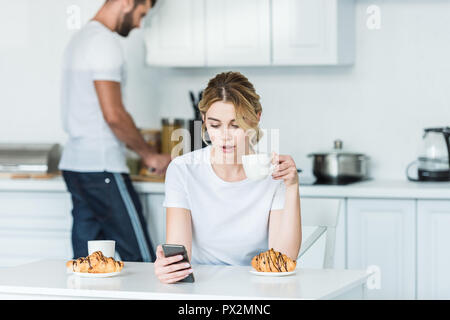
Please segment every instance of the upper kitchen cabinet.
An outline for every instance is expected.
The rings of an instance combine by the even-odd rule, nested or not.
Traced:
[[[298,66],[305,65],[329,65],[352,64],[355,56],[355,29],[354,0],[182,0],[160,0],[150,18],[150,25],[146,27],[147,63],[153,65],[178,67],[201,66],[259,66],[282,65]]]
[[[355,49],[355,15],[354,0],[277,0],[272,2],[272,35],[273,65],[347,65],[354,63]]]
[[[151,16],[150,23],[145,29],[145,38],[147,50],[147,62],[149,65],[168,66],[205,66],[204,20],[205,0],[162,0],[157,3],[157,8],[155,14]]]
[[[241,65],[242,66],[269,65],[271,61],[270,50],[271,45],[270,38],[270,0],[206,0],[206,56],[207,66]]]

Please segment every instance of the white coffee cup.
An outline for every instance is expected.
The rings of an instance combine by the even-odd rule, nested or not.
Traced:
[[[105,257],[113,257],[114,259],[115,253],[115,241],[113,240],[90,240],[92,241],[88,241],[88,254],[90,255],[95,252],[97,251],[101,251]]]
[[[263,179],[272,174],[274,170],[275,166],[271,163],[272,159],[271,155],[267,153],[260,153],[247,155],[242,156],[242,162],[247,178],[251,180],[258,180]]]

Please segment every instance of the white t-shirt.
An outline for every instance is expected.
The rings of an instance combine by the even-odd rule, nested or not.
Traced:
[[[126,165],[126,147],[114,134],[104,119],[94,85],[94,80],[102,80],[120,82],[123,86],[125,79],[125,63],[121,44],[119,40],[119,36],[97,21],[90,21],[79,31],[73,36],[66,49],[64,55],[61,99],[63,126],[69,137],[64,149],[59,167],[62,170],[85,172],[103,171],[128,173],[129,171]]]
[[[257,182],[247,179],[236,182],[227,182],[218,177],[211,166],[211,146],[174,158],[166,171],[164,207],[186,208],[191,211],[193,236],[192,243],[192,263],[205,264],[250,265],[252,257],[259,253],[268,249],[268,230],[269,214],[271,210],[279,210],[284,208],[285,188],[283,181],[274,179],[270,176]]]

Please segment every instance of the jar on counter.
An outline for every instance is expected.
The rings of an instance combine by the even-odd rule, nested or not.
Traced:
[[[182,119],[178,119],[162,118],[162,127],[161,148],[161,152],[166,154],[170,154],[174,157],[178,156],[183,154],[183,147],[178,151],[174,151],[177,153],[172,155],[172,152],[175,146],[183,142],[184,144],[184,134],[177,139],[172,136],[175,131],[179,129],[186,129],[186,121]]]
[[[157,153],[161,153],[161,130],[155,129],[143,129],[140,131],[144,139],[150,147],[152,151],[153,152]]]

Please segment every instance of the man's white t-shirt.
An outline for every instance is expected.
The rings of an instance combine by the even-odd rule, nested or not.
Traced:
[[[166,171],[164,207],[174,207],[187,209],[191,211],[193,236],[192,243],[192,263],[203,264],[250,265],[253,256],[268,249],[268,228],[270,210],[280,210],[284,208],[285,188],[284,182],[280,180],[274,180],[270,175],[264,179],[256,181],[247,179],[236,182],[226,182],[216,175],[211,164],[211,146],[174,158]]]
[[[62,106],[62,114],[64,130],[68,133],[69,138],[65,146],[59,166],[61,170],[84,172],[100,172],[104,171],[129,173],[129,169],[126,165],[126,146],[113,133],[104,119],[94,85],[94,80],[102,80],[118,82],[123,86],[125,79],[125,61],[119,36],[97,21],[90,21],[79,31],[73,37],[69,43],[64,54],[61,100]]]

